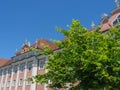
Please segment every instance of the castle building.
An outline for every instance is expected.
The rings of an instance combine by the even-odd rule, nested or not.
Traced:
[[[16,52],[16,55],[11,58],[11,60],[2,59],[1,57],[0,62],[0,90],[51,90],[46,87],[46,83],[45,85],[39,85],[36,83],[32,84],[32,83],[28,81],[23,81],[26,79],[32,76],[34,76],[40,74],[44,74],[46,71],[43,66],[48,60],[48,57],[43,55],[41,55],[38,53],[29,49],[32,47],[35,48],[42,50],[44,50],[45,46],[49,46],[52,50],[56,50],[59,48],[56,45],[51,42],[48,41],[44,39],[41,39],[37,41],[37,42],[30,46],[30,44],[31,43],[27,42],[23,45],[21,50],[20,52]]]
[[[23,45],[20,51],[16,51],[16,55],[12,57],[11,56],[11,60],[7,60],[2,58],[0,60],[0,90],[52,90],[46,87],[48,86],[46,84],[42,85],[40,85],[36,83],[32,83],[28,81],[23,81],[26,79],[32,76],[35,76],[39,74],[43,74],[47,72],[44,68],[44,64],[49,60],[48,56],[42,55],[30,49],[32,47],[37,49],[44,50],[45,46],[49,46],[52,50],[57,50],[59,49],[55,44],[44,39],[41,39],[37,41],[32,45],[27,41]],[[100,23],[100,27],[101,27],[100,31],[104,33],[104,32],[108,31],[111,27],[118,25],[120,22],[120,8],[118,0],[115,0],[116,8],[111,11],[110,14],[112,15],[108,16],[107,14],[103,14],[102,19]],[[92,28],[96,27],[95,26],[94,22],[92,22]]]
[[[116,8],[112,10],[111,9],[110,15],[107,15],[105,12],[102,16],[102,18],[99,25],[100,26],[100,30],[98,31],[102,31],[100,32],[104,33],[114,26],[118,26],[116,25],[120,24],[120,8],[119,1],[117,0],[115,0]],[[94,30],[95,29],[95,25],[93,21],[92,20],[91,27],[92,27],[90,31]]]

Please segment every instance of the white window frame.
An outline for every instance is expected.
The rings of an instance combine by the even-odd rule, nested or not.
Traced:
[[[41,60],[39,60],[39,70],[44,69],[44,68],[45,60]],[[43,61],[44,63],[42,63],[42,69],[41,66],[41,62]]]
[[[16,74],[18,70],[18,66],[17,64],[14,68],[14,74]]]
[[[113,27],[114,26],[117,25],[119,22],[120,24],[120,15],[117,15],[116,19],[112,22]],[[116,24],[114,25],[114,23],[116,20]]]
[[[7,72],[6,74],[6,69],[4,69],[3,72],[3,76],[6,76]]]
[[[13,79],[12,86],[15,86],[16,84],[16,80],[14,80]]]
[[[23,72],[25,71],[25,63],[22,63],[20,66],[20,71]]]
[[[7,87],[10,87],[10,81],[7,81]]]
[[[2,77],[2,70],[0,70],[0,77]]]
[[[19,79],[19,86],[22,86],[23,84],[23,79],[21,79],[23,78]]]
[[[8,74],[11,75],[12,73],[12,68],[9,68],[8,70]]]
[[[2,82],[2,87],[5,87],[5,82]]]
[[[26,85],[31,85],[31,84],[30,80],[27,80],[26,83]]]
[[[33,66],[32,68],[32,66],[33,62],[31,60],[29,63],[28,61],[27,68],[28,72],[32,71]],[[29,70],[29,68],[30,68],[30,69]]]

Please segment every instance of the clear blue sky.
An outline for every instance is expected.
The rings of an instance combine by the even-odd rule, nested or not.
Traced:
[[[0,3],[0,58],[5,58],[10,59],[14,54],[17,47],[20,50],[22,44],[24,43],[25,39],[27,39],[32,43],[37,39],[44,38],[48,40],[52,39],[55,40],[60,40],[64,38],[60,33],[55,30],[55,28],[56,26],[64,28],[66,28],[67,25],[70,24],[72,19],[76,19],[80,20],[81,24],[86,27],[89,28],[90,28],[91,24],[91,21],[94,21],[96,25],[98,25],[101,19],[101,17],[103,13],[108,13],[108,15],[110,11],[115,8],[115,5],[114,0],[1,0]]]

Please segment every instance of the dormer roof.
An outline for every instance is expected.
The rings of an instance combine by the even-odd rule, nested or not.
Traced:
[[[114,21],[117,20],[117,19],[120,14],[120,7],[118,8],[117,8],[111,12],[111,16],[106,19],[103,19],[101,23],[100,22],[100,27],[101,27],[100,31],[104,31],[103,32],[109,29],[113,26],[114,26]]]
[[[44,50],[44,47],[47,46],[51,48],[53,50],[59,49],[58,48],[58,46],[52,42],[49,41],[44,39],[39,39],[37,42],[32,45],[32,47],[38,48],[39,49]]]
[[[112,15],[117,14],[115,13],[120,13],[120,7],[114,9],[109,13]]]

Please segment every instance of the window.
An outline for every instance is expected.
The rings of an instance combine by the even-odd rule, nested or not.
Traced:
[[[25,64],[21,64],[20,67],[21,72],[24,72],[25,68]]]
[[[5,86],[5,82],[3,82],[2,85],[3,88]]]
[[[28,62],[27,69],[28,67],[28,71],[31,71],[32,69],[32,62]]]
[[[17,68],[19,67],[15,66],[14,69],[14,73],[17,73]]]
[[[10,67],[8,70],[8,74],[11,75],[12,71]]]
[[[7,82],[7,87],[10,87],[10,81]]]
[[[114,26],[117,25],[120,21],[120,14],[114,22],[113,20],[113,24]]]
[[[6,68],[3,73],[4,77],[6,74]]]
[[[40,60],[39,63],[39,68],[42,69],[44,68],[45,60]]]
[[[31,83],[29,79],[26,81],[26,85],[31,85]]]
[[[23,82],[23,79],[20,79],[19,82],[19,86],[22,86]]]
[[[2,75],[2,69],[0,72],[0,78]]]
[[[12,86],[15,86],[16,82],[16,80],[13,80]]]
[[[120,22],[120,14],[117,19],[118,19],[118,22]]]
[[[116,19],[113,23],[114,26],[117,25],[118,21]]]

